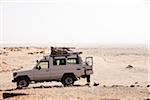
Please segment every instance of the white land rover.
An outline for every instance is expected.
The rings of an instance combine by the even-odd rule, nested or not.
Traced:
[[[56,81],[60,82],[65,86],[73,85],[75,81],[76,81],[81,78],[87,78],[87,82],[90,82],[90,75],[93,74],[93,57],[86,57],[85,62],[82,61],[80,54],[83,52],[74,52],[69,49],[65,47],[61,48],[60,47],[56,49],[52,48],[51,53],[51,55],[47,56],[45,56],[41,59],[38,61],[37,59],[37,64],[32,68],[34,69],[23,71],[18,71],[13,73],[13,78],[12,82],[17,82],[17,87],[26,87],[32,82],[36,82],[34,83],[40,82],[44,82],[44,81],[48,82],[52,81]],[[61,54],[60,52],[61,50]],[[65,51],[67,52],[64,52]]]

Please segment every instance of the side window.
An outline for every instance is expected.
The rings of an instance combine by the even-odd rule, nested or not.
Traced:
[[[67,61],[68,64],[79,64],[79,62],[77,58],[68,58]]]
[[[53,61],[53,65],[66,65],[66,59],[54,59]]]
[[[37,67],[42,69],[46,69],[49,68],[49,64],[48,61],[43,61],[42,63],[41,61]]]

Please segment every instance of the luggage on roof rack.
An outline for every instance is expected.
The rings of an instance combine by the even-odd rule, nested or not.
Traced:
[[[76,49],[73,47],[51,47],[51,52],[50,56],[63,56],[76,55],[82,54],[82,52],[74,52],[71,50],[69,49]]]

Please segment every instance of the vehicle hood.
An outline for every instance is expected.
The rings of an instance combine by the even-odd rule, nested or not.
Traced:
[[[23,68],[17,71],[15,71],[16,73],[29,72],[33,70],[31,67],[26,67],[28,68]]]

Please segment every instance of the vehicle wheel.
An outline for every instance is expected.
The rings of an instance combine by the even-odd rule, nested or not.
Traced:
[[[65,86],[70,86],[74,84],[74,80],[75,81],[73,76],[71,75],[65,75],[62,79],[62,84]]]
[[[19,79],[17,82],[17,87],[28,87],[29,83],[29,80],[27,79]]]

